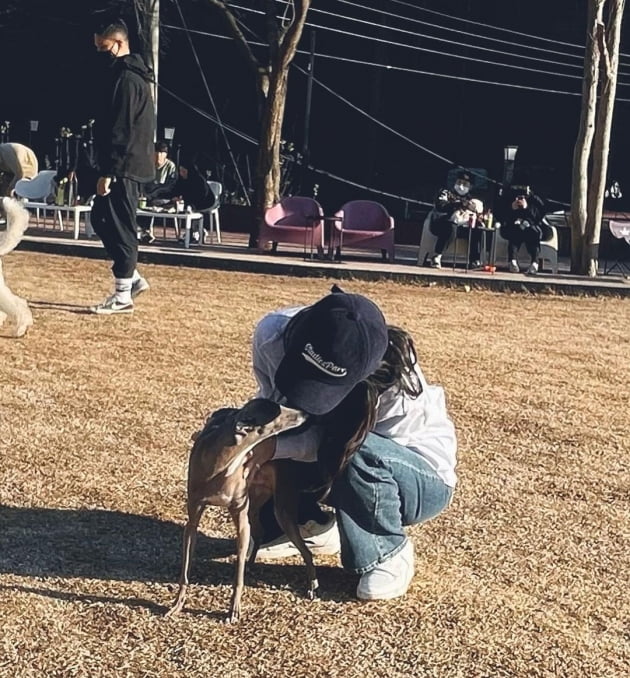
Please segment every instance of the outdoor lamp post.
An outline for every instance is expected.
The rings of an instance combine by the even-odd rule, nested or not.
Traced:
[[[175,132],[175,127],[164,127],[164,137],[169,144],[170,147],[172,144]],[[179,168],[179,146],[177,151],[176,164]]]
[[[514,171],[515,159],[518,150],[518,146],[514,145],[506,145],[504,148],[504,161],[503,184],[506,185],[512,181]]]
[[[37,132],[38,130],[39,121],[37,120],[30,120],[29,123],[29,146],[33,145],[32,144],[32,134],[33,132]]]

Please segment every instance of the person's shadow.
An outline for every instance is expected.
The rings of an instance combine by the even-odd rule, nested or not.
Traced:
[[[180,571],[183,524],[118,511],[12,507],[0,505],[0,573],[39,578],[69,578],[172,583],[174,594]],[[199,531],[190,576],[191,583],[231,586],[236,562],[228,556],[235,554],[235,540],[209,537]],[[257,563],[249,569],[246,586],[266,586],[289,585],[299,593],[305,590],[305,571],[303,565],[280,563]],[[119,603],[146,608],[157,614],[163,614],[167,608],[152,601],[137,598],[119,599],[97,595],[69,593],[49,588],[0,584],[0,589],[20,590],[55,598]],[[345,575],[339,568],[318,566],[318,577],[326,597],[352,598],[351,575]],[[219,612],[208,612],[212,616],[221,616]]]

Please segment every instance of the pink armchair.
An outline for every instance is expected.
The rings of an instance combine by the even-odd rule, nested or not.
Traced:
[[[339,219],[333,223],[337,250],[337,255],[341,257],[341,250],[344,245],[360,249],[381,250],[384,260],[387,256],[390,263],[394,262],[395,255],[394,242],[394,220],[388,213],[385,207],[378,202],[366,200],[356,200],[345,203],[335,215]]]
[[[276,250],[278,242],[298,244],[302,245],[305,251],[310,247],[311,253],[315,246],[319,255],[323,256],[324,244],[324,233],[323,210],[317,201],[308,197],[294,196],[282,198],[279,203],[266,210],[264,222],[261,226],[258,240],[259,246],[268,241],[273,242],[273,249]]]

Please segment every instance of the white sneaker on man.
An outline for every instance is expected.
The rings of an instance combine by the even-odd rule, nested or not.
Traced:
[[[407,591],[414,574],[414,550],[412,542],[408,539],[402,549],[391,558],[379,564],[373,569],[362,575],[357,588],[357,598],[364,600],[387,600],[403,596]]]
[[[134,305],[132,300],[127,302],[119,300],[115,294],[113,294],[104,301],[90,309],[92,313],[106,315],[128,313],[133,313],[134,309]]]
[[[136,280],[132,282],[131,289],[131,297],[134,298],[143,292],[147,291],[151,288],[148,282],[145,278],[141,277]]]
[[[299,530],[307,546],[313,555],[334,555],[340,552],[340,539],[335,517],[332,513],[329,519],[324,525],[312,520],[308,521],[303,525],[299,525]],[[260,546],[256,557],[268,560],[284,558],[292,556],[299,555],[299,551],[284,533],[273,540]],[[253,547],[253,542],[250,541],[250,547],[248,551],[248,558]]]
[[[431,265],[432,267],[437,269],[441,269],[441,265],[442,255],[440,254],[436,254],[432,257],[431,261]]]
[[[514,273],[518,273],[520,272],[520,268],[518,264],[517,260],[514,259],[509,262],[509,272]]]

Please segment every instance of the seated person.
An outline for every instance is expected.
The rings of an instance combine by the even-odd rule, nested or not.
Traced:
[[[143,192],[147,199],[147,205],[154,205],[157,201],[167,202],[171,200],[174,194],[174,188],[177,181],[177,169],[175,163],[168,158],[169,145],[162,141],[155,144],[155,176],[154,180],[146,184],[143,188]],[[163,203],[157,202],[158,205]]]
[[[508,241],[509,272],[520,272],[517,256],[518,250],[524,243],[531,258],[531,262],[526,274],[536,274],[538,270],[538,260],[540,256],[540,242],[551,237],[552,233],[550,226],[542,221],[546,211],[544,201],[532,191],[529,186],[513,186],[506,194],[499,209],[499,217],[501,222],[500,235]]]
[[[165,141],[155,143],[155,178],[143,186],[141,194],[145,196],[147,206],[156,206],[168,204],[174,195],[174,189],[177,179],[177,169],[175,163],[168,158],[169,146]],[[155,238],[148,225],[150,223],[147,217],[138,217],[138,224],[141,230],[140,239],[146,243],[152,243]]]
[[[431,260],[431,265],[435,268],[441,268],[442,253],[452,241],[457,232],[457,237],[466,237],[470,234],[470,243],[469,266],[473,268],[480,268],[481,238],[481,232],[474,229],[469,233],[466,229],[470,226],[471,219],[475,223],[483,211],[483,203],[471,195],[472,181],[471,173],[462,171],[457,174],[453,189],[443,188],[439,191],[436,201],[430,226],[431,233],[437,237],[434,254]]]
[[[183,201],[186,207],[190,207],[196,211],[204,210],[212,206],[215,201],[215,195],[198,166],[194,158],[187,159],[185,158],[179,163],[179,177],[175,185],[173,203]],[[193,239],[198,242],[199,240],[199,233],[193,233]],[[180,242],[184,239],[180,237]],[[204,227],[204,234],[206,230]]]

